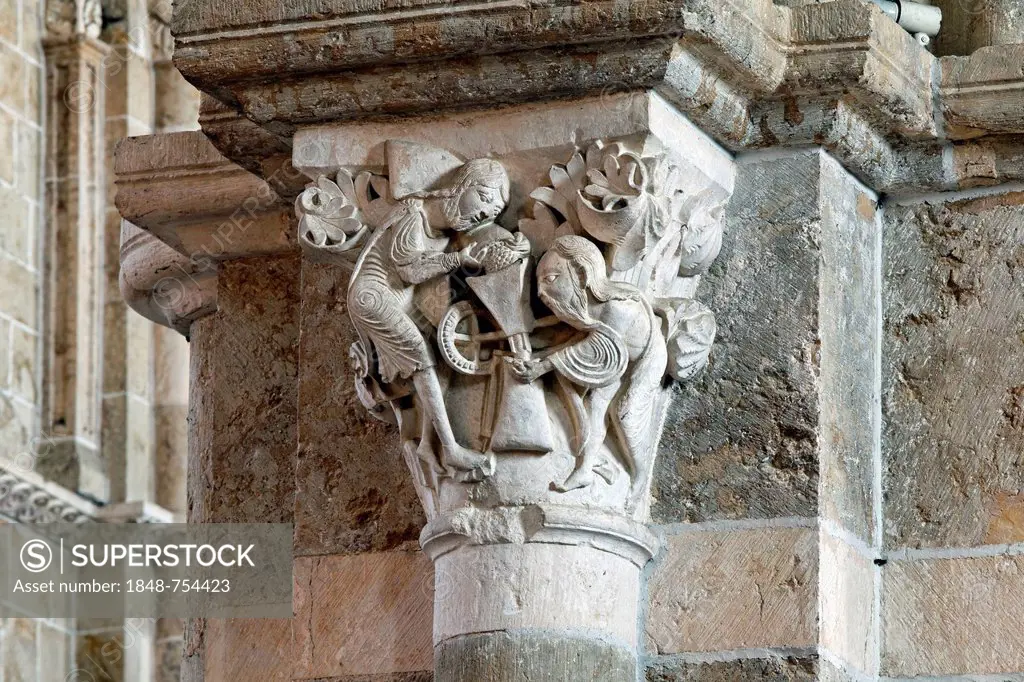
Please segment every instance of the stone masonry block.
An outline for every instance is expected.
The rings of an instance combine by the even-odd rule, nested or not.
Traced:
[[[650,604],[646,629],[648,649],[657,654],[742,649],[777,646],[796,647],[815,645],[818,638],[818,572],[817,531],[809,528],[761,528],[750,530],[724,531],[685,531],[667,538],[667,547],[652,575],[648,588]]]
[[[894,206],[887,211],[885,231],[883,390],[886,543],[891,547],[950,547],[1024,542],[1024,469],[1020,455],[1024,450],[1024,365],[1013,361],[1024,349],[1024,193],[947,203]]]

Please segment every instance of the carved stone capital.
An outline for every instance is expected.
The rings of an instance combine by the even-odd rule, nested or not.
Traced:
[[[305,131],[298,136],[296,165],[319,177],[295,201],[300,241],[308,257],[336,262],[353,271],[346,304],[359,338],[350,350],[358,395],[375,415],[397,424],[428,518],[440,518],[467,506],[572,505],[645,520],[652,467],[673,381],[688,381],[707,363],[716,330],[714,314],[696,299],[700,276],[711,266],[722,245],[721,211],[731,192],[731,161],[655,95],[623,95],[613,117],[586,116],[586,102],[466,116],[433,124],[428,137],[450,143],[449,149],[428,144],[406,125],[403,138],[374,145],[361,126]],[[578,123],[601,137],[573,142]]]
[[[732,192],[733,161],[657,95],[626,93],[616,97],[464,114],[427,122],[332,126],[298,132],[294,163],[315,179],[295,200],[299,239],[306,258],[336,263],[351,273],[344,305],[358,336],[349,351],[356,394],[372,415],[394,424],[428,520],[420,541],[436,568],[434,639],[443,659],[445,647],[475,633],[587,629],[599,633],[611,656],[635,657],[640,572],[658,546],[646,527],[654,462],[674,384],[691,380],[708,363],[716,331],[715,314],[698,301],[698,284],[722,248],[722,211]],[[625,664],[623,681],[635,675]]]

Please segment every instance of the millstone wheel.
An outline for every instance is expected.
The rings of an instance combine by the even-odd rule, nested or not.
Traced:
[[[439,348],[447,363],[458,372],[468,375],[490,375],[493,359],[483,359],[483,347],[478,338],[480,334],[478,312],[469,301],[461,301],[448,308],[438,325],[437,336]]]

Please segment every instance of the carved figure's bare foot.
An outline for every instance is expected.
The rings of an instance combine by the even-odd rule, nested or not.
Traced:
[[[483,454],[461,446],[457,445],[443,451],[443,464],[455,480],[462,482],[478,482],[488,477],[494,473],[496,465],[495,456],[491,454]]]
[[[416,450],[416,454],[419,460],[425,464],[429,470],[436,474],[443,473],[444,470],[439,461],[433,449],[427,439],[421,439]],[[409,441],[408,445],[411,445],[412,441]]]
[[[595,479],[593,468],[588,464],[582,464],[560,485],[553,482],[552,487],[558,492],[568,492],[572,490],[588,487],[592,485]]]
[[[599,476],[610,485],[614,483],[618,473],[608,460],[602,457],[596,464],[592,463],[585,458],[579,463],[571,475],[560,485],[552,483],[552,488],[558,492],[566,492],[577,489],[588,487],[596,482],[595,474]]]

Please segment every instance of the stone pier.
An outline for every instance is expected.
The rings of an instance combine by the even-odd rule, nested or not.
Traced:
[[[174,7],[174,64],[203,94],[200,131],[129,138],[117,150],[118,207],[123,217],[121,290],[134,310],[190,339],[188,515],[190,522],[283,522],[295,524],[294,617],[291,621],[191,621],[186,628],[185,682],[257,679],[345,682],[614,682],[1011,679],[1024,675],[1017,557],[1024,547],[1019,456],[1024,438],[1018,356],[1021,350],[1020,183],[1024,177],[1022,44],[938,58],[871,3],[676,2],[405,5],[368,10],[340,0],[290,3],[234,1]]]

